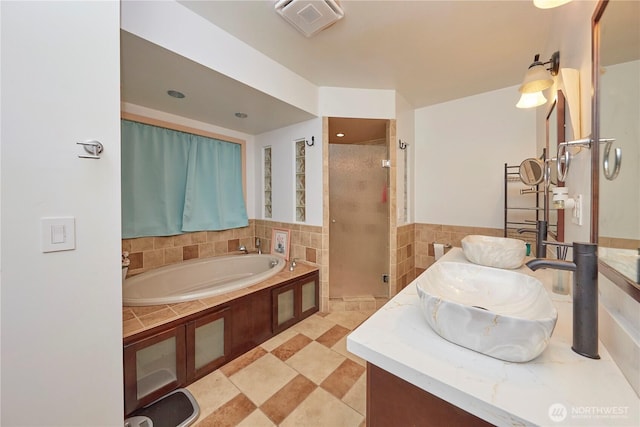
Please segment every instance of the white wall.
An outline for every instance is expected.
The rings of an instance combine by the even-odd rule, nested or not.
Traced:
[[[502,228],[504,224],[504,164],[517,165],[527,157],[537,157],[536,144],[535,111],[515,108],[519,93],[516,86],[497,90],[415,110],[415,167],[414,171],[415,187],[415,222],[467,226]]]
[[[310,144],[312,135],[315,140],[314,147],[307,146],[305,152],[306,172],[306,220],[304,224],[322,226],[322,203],[323,199],[322,178],[323,153],[322,140],[322,120],[318,118],[255,136],[254,156],[255,160],[254,199],[255,211],[249,214],[253,218],[264,218],[263,208],[264,204],[263,183],[264,170],[263,163],[263,149],[267,146],[272,146],[272,221],[295,223],[295,141],[301,138],[306,138]]]
[[[319,87],[319,105],[318,110],[320,116],[333,117],[366,118],[371,118],[388,119],[395,118],[396,112],[396,92],[392,90],[357,89],[353,88],[331,87]]]
[[[52,426],[122,425],[123,403],[122,378],[122,331],[120,251],[119,2],[1,2],[2,71],[1,82],[1,203],[2,287],[1,291],[2,385],[1,425],[9,426],[32,425]],[[76,250],[42,254],[40,218],[72,215],[76,220]],[[100,160],[79,159],[82,148],[75,142],[96,139],[104,144],[104,152]]]
[[[391,141],[391,149],[397,150],[397,173],[396,177],[397,187],[397,211],[398,225],[413,223],[413,195],[414,183],[413,179],[414,173],[415,133],[415,115],[413,107],[401,96],[397,94],[396,99],[396,133],[397,139],[409,145],[404,151],[399,149],[398,141]],[[405,199],[404,192],[405,183],[404,178],[405,170],[407,174],[407,201],[408,209],[406,221],[403,216]],[[406,165],[405,162],[405,153],[406,155]]]

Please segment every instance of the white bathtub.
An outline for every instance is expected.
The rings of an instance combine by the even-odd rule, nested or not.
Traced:
[[[123,306],[140,306],[177,303],[205,298],[222,294],[235,290],[247,287],[272,277],[282,270],[285,265],[285,260],[281,257],[265,254],[250,254],[189,260],[181,263],[162,267],[126,279],[123,284]]]

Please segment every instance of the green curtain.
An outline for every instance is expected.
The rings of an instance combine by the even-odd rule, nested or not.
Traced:
[[[242,162],[240,145],[218,140],[129,121],[122,119],[122,234],[124,238],[174,235],[189,231],[220,230],[247,226],[248,222],[242,184]]]
[[[244,200],[242,182],[242,167],[241,148],[239,144],[234,144],[195,135],[191,135],[191,140],[187,176],[187,183],[183,216],[183,231],[216,230],[235,228],[248,225],[248,219]]]

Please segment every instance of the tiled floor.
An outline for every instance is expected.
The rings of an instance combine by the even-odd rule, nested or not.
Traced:
[[[366,385],[365,362],[346,350],[346,335],[372,314],[374,310],[317,313],[285,331],[205,377],[187,387],[199,403],[201,414],[194,426],[199,427],[245,426],[250,427],[273,426],[315,427],[359,427],[365,425]]]

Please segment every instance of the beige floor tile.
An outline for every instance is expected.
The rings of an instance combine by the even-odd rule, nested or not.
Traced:
[[[313,392],[279,425],[282,427],[324,427],[328,426],[335,427],[356,427],[360,426],[364,418],[362,414],[359,413],[321,388],[318,388]]]
[[[239,394],[206,417],[199,420],[197,427],[234,427],[256,410],[256,406],[243,394]]]
[[[245,394],[258,406],[259,406],[278,391],[297,375],[297,371],[276,357],[268,353],[245,368],[230,377],[231,382],[235,385]]]
[[[313,341],[286,361],[287,364],[311,380],[318,385],[334,371],[345,359],[345,357],[328,348],[323,345]]]
[[[347,328],[351,330],[355,329],[357,326],[370,316],[370,314],[358,311],[341,311],[343,312],[336,311],[328,314],[325,319],[332,321]]]
[[[339,367],[335,370],[322,382],[321,387],[329,392],[339,399],[342,399],[346,394],[362,376],[365,372],[365,368],[359,364],[347,358],[343,361]]]
[[[353,386],[345,395],[342,399],[342,401],[358,412],[364,416],[366,415],[366,373],[364,373]]]
[[[289,328],[261,344],[261,347],[270,352],[271,351],[287,341],[297,335],[298,333],[295,329]]]
[[[275,427],[276,425],[272,423],[269,419],[263,412],[257,409],[247,417],[241,422],[236,427]]]
[[[301,333],[314,340],[326,332],[333,327],[337,323],[327,319],[331,316],[329,315],[323,318],[319,316],[311,316],[290,328],[300,333]]]
[[[330,348],[338,342],[342,338],[347,335],[351,331],[346,328],[340,325],[336,325],[320,336],[315,340],[318,342]]]
[[[221,372],[228,377],[230,377],[241,370],[245,368],[257,360],[264,356],[267,352],[261,347],[255,347],[255,348],[235,359],[220,368]]]
[[[260,408],[265,415],[274,423],[279,424],[311,393],[318,387],[315,384],[303,375],[299,375],[291,381],[265,402]]]
[[[345,336],[336,343],[331,349],[336,352],[358,363],[363,366],[366,366],[366,361],[363,359],[348,351],[346,345],[346,341],[348,336]]]
[[[206,417],[213,412],[239,394],[241,392],[231,382],[228,378],[223,375],[220,371],[217,370],[212,373],[189,385],[187,389],[195,398],[200,408],[200,420]]]
[[[297,335],[281,345],[270,352],[281,360],[285,361],[291,357],[311,342],[313,341],[305,335],[301,334],[297,334]]]

